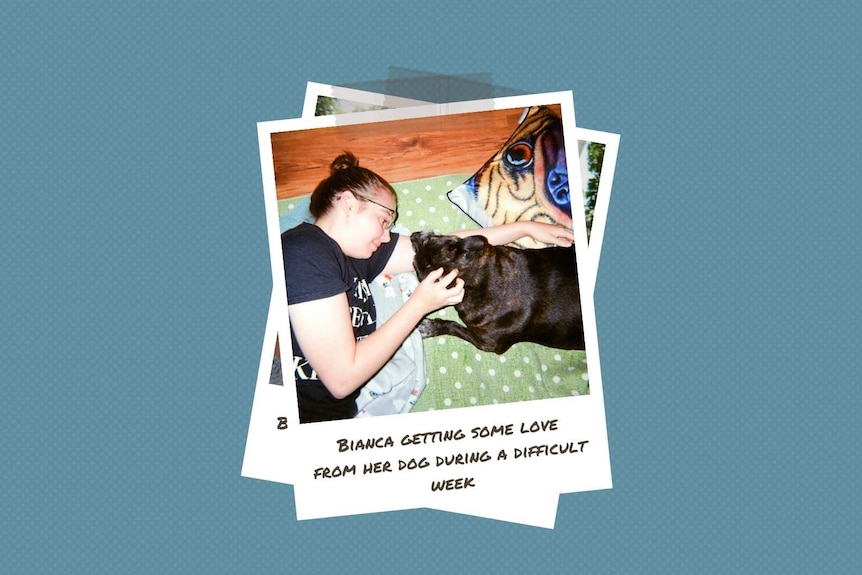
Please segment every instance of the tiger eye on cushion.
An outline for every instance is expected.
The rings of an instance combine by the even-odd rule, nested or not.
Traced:
[[[533,149],[531,145],[525,142],[519,142],[509,148],[504,156],[506,163],[514,167],[521,168],[529,167],[532,163],[533,159]]]

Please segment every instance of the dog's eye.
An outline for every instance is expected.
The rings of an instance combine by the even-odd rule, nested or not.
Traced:
[[[507,149],[503,156],[505,163],[512,167],[522,169],[530,166],[533,161],[533,147],[527,142],[522,141],[514,144]]]

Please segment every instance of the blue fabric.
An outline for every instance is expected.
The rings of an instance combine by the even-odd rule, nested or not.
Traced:
[[[592,2],[379,2],[346,12],[342,2],[5,2],[0,16],[2,242],[2,470],[0,476],[2,571],[9,573],[398,573],[604,573],[852,573],[860,566],[857,439],[862,436],[859,356],[860,212],[858,40],[862,9],[855,3],[788,2],[776,9],[764,3]],[[595,294],[614,490],[562,496],[554,531],[423,509],[297,523],[292,487],[241,478],[240,470],[272,286],[255,123],[301,115],[306,80],[371,87],[405,96],[453,101],[494,92],[486,84],[523,93],[573,89],[578,126],[622,134]],[[458,90],[458,74],[469,75],[471,90]]]

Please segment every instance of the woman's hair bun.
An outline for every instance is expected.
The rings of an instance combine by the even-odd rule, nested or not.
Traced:
[[[350,151],[346,151],[334,159],[330,168],[332,173],[342,170],[359,167],[359,163],[358,159]]]

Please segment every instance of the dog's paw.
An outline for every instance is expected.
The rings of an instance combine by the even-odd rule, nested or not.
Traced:
[[[424,318],[418,325],[418,330],[420,334],[423,338],[433,337],[439,334],[439,326],[438,324],[439,320]]]

